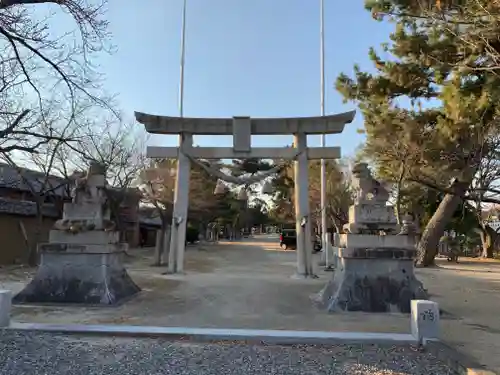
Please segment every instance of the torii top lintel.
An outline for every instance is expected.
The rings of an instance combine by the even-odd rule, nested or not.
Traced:
[[[346,124],[352,122],[355,115],[355,110],[343,113],[325,116],[311,117],[277,118],[253,118],[245,117],[223,118],[193,118],[160,116],[147,114],[139,112],[135,112],[135,116],[137,121],[145,126],[146,132],[156,134],[174,134],[187,133],[203,135],[230,135],[234,133],[233,124],[236,122],[245,122],[250,124],[250,134],[255,135],[271,135],[305,133],[306,134],[335,134],[342,133]]]

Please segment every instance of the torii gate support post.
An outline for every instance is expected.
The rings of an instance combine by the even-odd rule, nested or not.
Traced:
[[[307,135],[304,133],[294,134],[294,146],[298,152],[298,156],[294,162],[295,189],[295,212],[297,240],[297,276],[304,277],[315,277],[313,268],[312,259],[311,224],[310,216],[308,170],[308,159],[306,151],[307,147]],[[301,222],[305,219],[305,225]]]
[[[178,155],[177,171],[175,189],[171,237],[168,267],[169,273],[184,273],[184,259],[186,231],[188,211],[189,197],[190,173],[191,163],[188,157],[180,151]],[[188,149],[192,148],[193,140],[192,134],[186,133],[181,133],[179,149]]]

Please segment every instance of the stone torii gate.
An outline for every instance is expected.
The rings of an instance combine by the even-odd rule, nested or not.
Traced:
[[[178,159],[169,260],[169,272],[182,273],[184,269],[185,240],[189,198],[190,162],[195,159],[240,159],[249,158],[294,160],[295,188],[295,206],[297,238],[297,275],[304,277],[315,277],[312,260],[311,223],[309,219],[310,213],[308,187],[308,160],[319,159],[340,159],[340,147],[307,147],[307,134],[339,134],[344,130],[345,124],[353,122],[355,111],[351,111],[334,115],[317,117],[277,118],[261,118],[239,117],[216,119],[218,118],[192,118],[159,116],[136,112],[135,116],[137,121],[145,126],[146,132],[154,134],[180,135],[180,147],[147,147],[147,156],[151,158],[173,158]],[[251,135],[282,135],[294,134],[294,147],[251,147]],[[193,137],[195,135],[233,135],[233,147],[193,147]]]

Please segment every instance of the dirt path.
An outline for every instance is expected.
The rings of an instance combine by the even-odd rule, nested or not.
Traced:
[[[53,323],[92,323],[96,324],[115,323],[142,325],[208,327],[307,330],[365,331],[379,332],[383,326],[386,332],[408,332],[408,317],[383,315],[372,316],[369,324],[358,314],[338,314],[334,316],[318,310],[310,303],[310,296],[320,290],[330,274],[322,275],[320,279],[297,280],[290,277],[295,273],[296,256],[295,251],[283,251],[279,248],[277,238],[263,238],[235,243],[221,243],[216,246],[210,245],[187,248],[186,257],[186,275],[164,275],[166,268],[151,268],[153,249],[133,251],[133,257],[128,259],[127,267],[132,278],[143,289],[139,295],[122,306],[110,308],[15,306],[13,312],[15,320],[26,322],[31,321]],[[14,273],[20,278],[9,276],[11,280],[3,283],[12,290],[19,291],[29,278],[29,272],[19,271]]]

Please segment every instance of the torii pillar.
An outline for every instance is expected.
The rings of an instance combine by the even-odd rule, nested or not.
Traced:
[[[169,270],[174,273],[182,273],[184,269],[185,238],[189,197],[190,161],[186,154],[192,158],[209,159],[240,159],[249,158],[294,160],[296,228],[297,232],[297,275],[301,277],[315,277],[312,256],[311,225],[308,182],[308,160],[317,159],[340,159],[340,147],[325,147],[307,148],[307,134],[337,134],[342,132],[346,124],[353,122],[355,111],[335,115],[316,117],[255,119],[248,117],[238,117],[221,119],[207,118],[192,118],[157,116],[136,112],[135,115],[138,122],[144,125],[148,133],[159,134],[181,135],[180,147],[147,147],[147,156],[153,158],[167,158],[178,159],[178,170],[174,203],[174,210],[169,261]],[[294,134],[294,148],[281,147],[265,148],[251,147],[251,135],[279,135],[282,134]],[[192,137],[192,135],[233,135],[233,147],[192,147]]]

